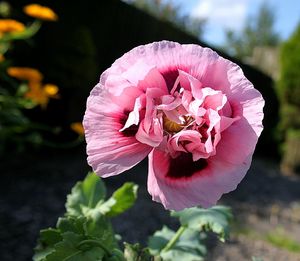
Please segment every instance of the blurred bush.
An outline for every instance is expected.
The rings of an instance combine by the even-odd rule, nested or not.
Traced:
[[[59,126],[50,126],[39,121],[34,121],[30,116],[30,111],[40,111],[42,115],[47,110],[50,100],[60,98],[58,87],[54,84],[44,82],[45,78],[43,74],[38,70],[27,65],[31,60],[29,57],[24,66],[15,66],[18,62],[13,52],[19,41],[33,44],[32,38],[40,29],[43,21],[57,21],[58,17],[54,11],[47,7],[36,4],[29,4],[23,7],[23,12],[12,8],[8,2],[0,2],[0,154],[9,151],[14,152],[21,151],[29,145],[36,147],[41,145],[50,144],[49,141],[46,141],[44,136],[48,134],[56,135],[59,130]],[[25,20],[21,23],[18,19]]]
[[[277,85],[278,93],[281,103],[280,119],[281,117],[279,128],[282,140],[284,141],[283,151],[282,168],[286,173],[288,173],[299,170],[300,164],[300,87],[300,55],[299,57],[300,49],[300,24],[291,37],[286,42],[282,44],[280,52],[280,78]]]

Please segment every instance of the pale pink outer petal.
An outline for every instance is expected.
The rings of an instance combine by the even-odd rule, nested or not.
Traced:
[[[89,164],[97,174],[103,177],[107,177],[118,174],[129,169],[138,163],[146,157],[152,149],[152,148],[137,141],[134,136],[126,136],[119,130],[123,127],[121,121],[125,116],[122,108],[112,102],[110,98],[110,94],[104,90],[100,83],[92,91],[87,102],[87,107],[83,122],[87,146],[88,162]]]
[[[167,94],[167,87],[165,81],[163,77],[157,69],[155,65],[150,65],[142,59],[132,61],[132,62],[126,70],[122,70],[117,66],[118,60],[108,69],[101,75],[100,79],[100,83],[111,93],[116,96],[120,96],[127,88],[133,87],[138,88],[142,91],[146,91],[147,88],[158,88],[162,89]]]
[[[154,149],[149,155],[148,191],[152,195],[152,199],[157,202],[162,203],[166,209],[179,211],[185,208],[196,206],[200,206],[206,208],[213,206],[218,201],[222,194],[227,193],[235,189],[237,185],[243,178],[250,166],[251,160],[251,154],[246,158],[242,164],[236,165],[220,161],[217,159],[208,159],[208,166],[191,177],[189,178],[172,179],[165,176],[168,169],[170,160],[172,160],[167,153]]]

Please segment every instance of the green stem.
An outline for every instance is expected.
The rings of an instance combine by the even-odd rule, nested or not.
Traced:
[[[186,227],[182,226],[177,230],[177,232],[175,234],[167,244],[162,250],[161,252],[165,252],[171,249],[176,243],[184,231],[185,231]]]
[[[110,256],[112,255],[111,253],[103,244],[96,240],[91,240],[91,239],[89,240],[85,240],[81,242],[77,245],[77,248],[80,248],[82,245],[87,244],[91,244],[99,247],[103,249],[106,254],[106,255]]]

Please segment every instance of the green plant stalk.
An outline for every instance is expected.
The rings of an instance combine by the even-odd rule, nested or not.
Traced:
[[[77,245],[77,248],[80,248],[82,245],[87,244],[94,245],[99,247],[103,249],[104,251],[109,257],[112,256],[112,255],[109,249],[106,248],[103,244],[96,240],[88,239],[90,240],[85,240],[81,242]]]
[[[25,31],[17,33],[11,33],[2,37],[0,40],[0,43],[4,43],[15,40],[21,40],[28,39],[35,35],[39,30],[42,24],[39,20],[35,20],[31,25],[27,27]]]
[[[176,243],[184,231],[185,231],[186,227],[184,226],[180,226],[180,227],[175,234],[167,244],[161,251],[162,252],[166,252],[172,248]]]

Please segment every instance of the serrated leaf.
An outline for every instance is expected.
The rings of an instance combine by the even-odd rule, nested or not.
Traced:
[[[105,216],[101,215],[100,215],[96,218],[97,217],[91,218],[87,218],[86,222],[84,223],[84,227],[85,235],[89,237],[90,238],[95,239],[105,246],[110,249],[117,247],[117,241],[114,234],[113,229],[111,224]]]
[[[33,261],[45,261],[47,256],[54,252],[55,251],[54,247],[46,247],[42,249],[38,249],[38,247],[35,248],[35,253],[33,257]]]
[[[166,226],[162,226],[164,227],[160,230],[155,232],[154,235],[149,237],[148,244],[151,254],[156,255],[158,255],[160,252],[167,244],[172,238],[175,234],[175,231],[174,231],[170,229]]]
[[[148,249],[144,248],[141,247],[140,244],[136,243],[137,244],[130,244],[125,242],[124,245],[124,256],[126,260],[127,261],[152,261],[153,259]]]
[[[49,229],[44,229],[40,231],[40,238],[41,242],[46,244],[49,245],[53,245],[62,240],[61,234],[59,230],[58,229],[48,228]]]
[[[84,234],[84,223],[86,222],[86,218],[84,217],[78,217],[68,216],[66,217],[58,218],[57,227],[61,232],[61,233],[68,232],[73,232],[77,234]]]
[[[67,216],[59,219],[57,223],[57,229],[49,229],[41,232],[41,236],[40,243],[36,249],[36,253],[34,257],[34,261],[63,260],[73,261],[76,260],[102,260],[97,258],[105,255],[113,249],[117,249],[117,242],[114,235],[111,224],[105,216],[100,214],[96,217],[82,217]],[[82,244],[82,242],[89,242],[87,243]]]
[[[85,238],[81,235],[79,235],[72,232],[66,232],[62,234],[63,240],[54,246],[54,251],[45,258],[45,261],[56,261],[60,260],[67,261],[79,261],[83,260],[88,261],[102,260],[105,254],[102,248],[96,246],[92,246],[85,248],[79,247],[80,242]]]
[[[162,251],[167,244],[173,237],[175,234],[175,232],[165,226],[159,231],[155,232],[153,236],[149,238],[148,246],[152,255],[160,255],[164,261],[183,261],[181,260],[190,261],[202,261],[206,253],[206,247],[202,244],[201,240],[200,233],[192,229],[186,228],[178,240],[171,249],[167,251]]]
[[[59,230],[51,228],[48,229],[44,229],[40,231],[40,237],[38,241],[38,243],[35,249],[35,254],[33,258],[34,261],[40,261],[42,260],[48,255],[55,250],[53,248],[55,244],[62,240],[61,234]]]
[[[66,210],[67,208],[67,214],[71,215],[76,216],[84,215],[83,209],[91,209],[95,208],[98,203],[105,200],[106,193],[106,189],[101,179],[95,174],[91,172],[87,176],[83,181],[79,182],[73,187],[71,193],[67,197]]]
[[[101,207],[100,205],[101,211],[101,212],[105,214],[106,216],[111,217],[121,214],[129,208],[133,206],[137,198],[137,195],[138,185],[135,184],[131,182],[126,182],[125,184],[114,192],[111,198],[105,202]]]
[[[172,212],[171,215],[175,217],[178,217],[182,226],[186,226],[194,230],[199,231],[211,231],[217,234],[220,240],[223,242],[228,238],[229,234],[229,224],[232,218],[232,216],[230,208],[223,206],[215,206],[209,209],[196,208],[198,207],[186,209],[182,211],[178,212]]]
[[[108,219],[104,216],[100,214],[96,216],[90,217],[78,217],[68,216],[63,218],[59,218],[57,225],[58,228],[62,233],[67,232],[72,232],[86,237],[86,239],[95,239],[109,248],[117,247],[117,242],[114,236],[114,233],[111,224]]]

